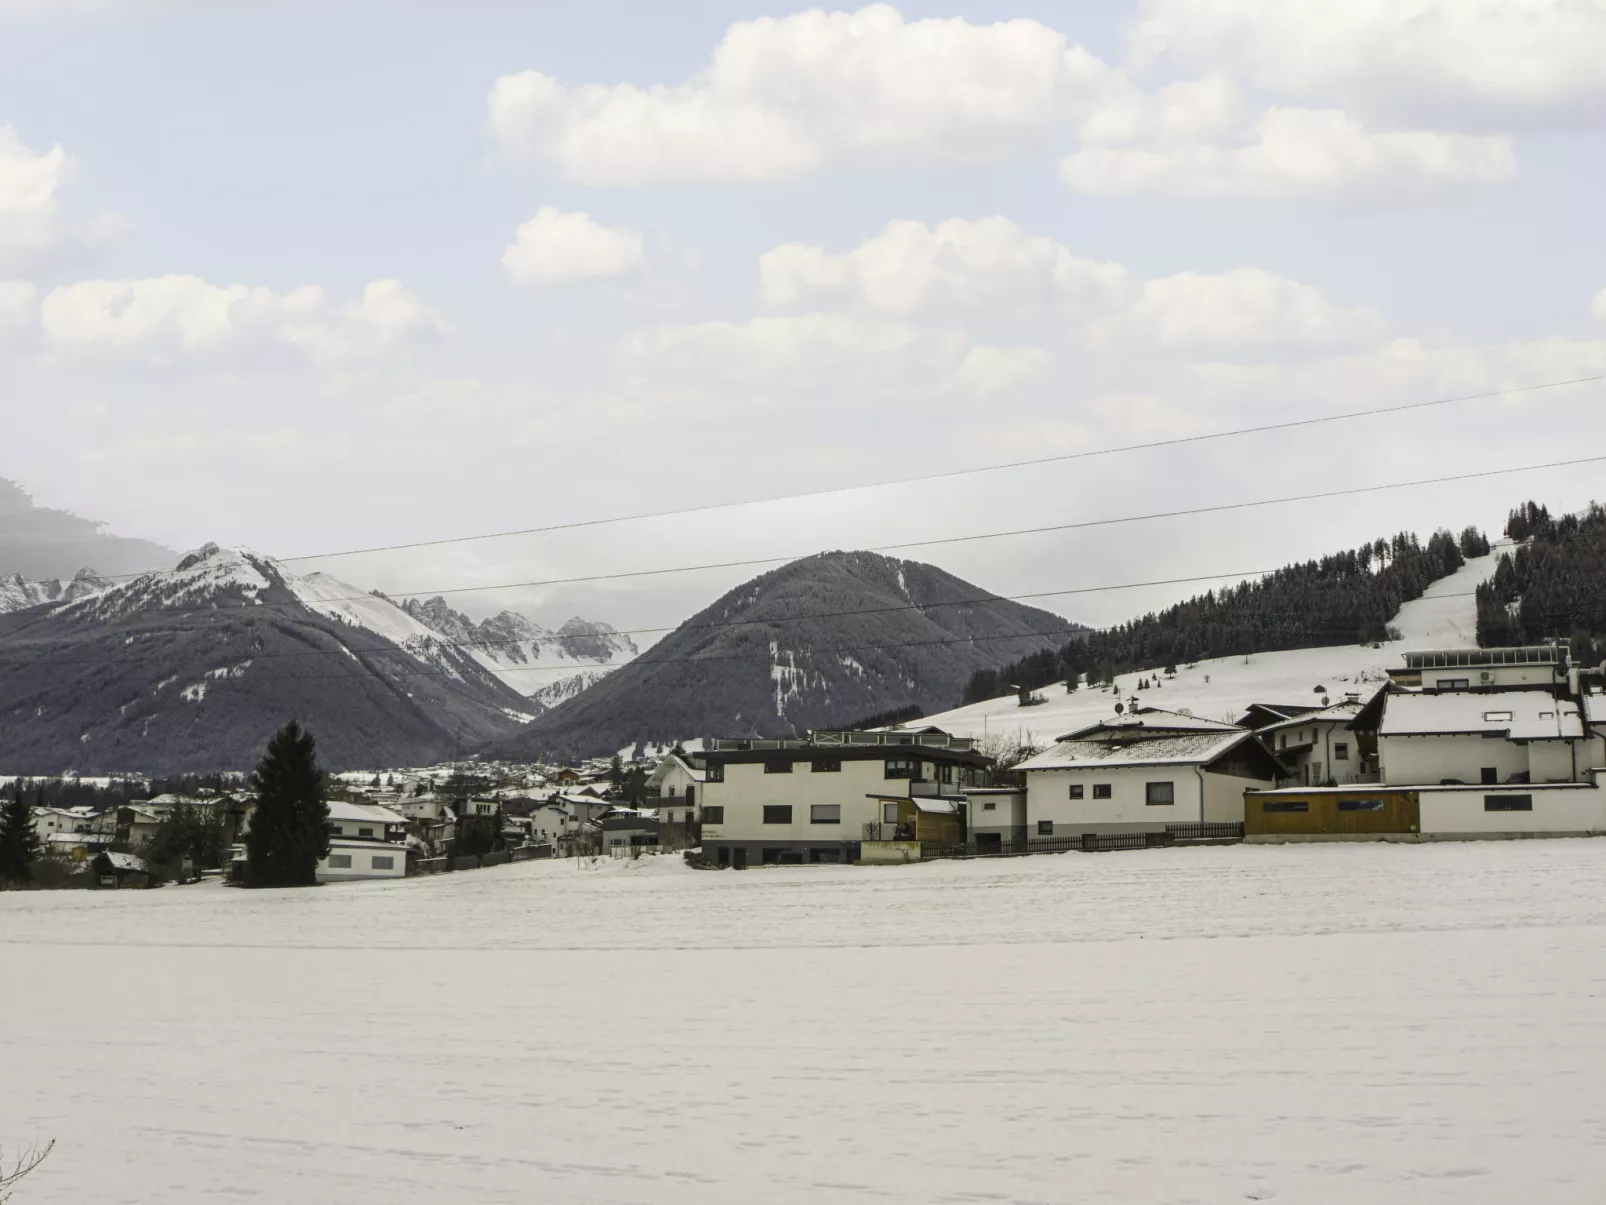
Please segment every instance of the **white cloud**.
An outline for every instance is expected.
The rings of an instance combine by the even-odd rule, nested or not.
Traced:
[[[515,242],[506,248],[501,261],[510,278],[520,285],[577,281],[626,275],[640,268],[645,260],[642,234],[628,227],[608,227],[597,222],[584,212],[562,212],[551,206],[541,208],[531,219],[519,225]]]
[[[1163,58],[1239,75],[1267,88],[1339,96],[1362,106],[1377,100],[1380,92],[1396,97],[1429,95],[1448,100],[1494,101],[1521,107],[1598,101],[1606,95],[1606,7],[1597,0],[1145,0],[1143,16],[1133,28],[1133,44],[1141,59]]]
[[[0,280],[0,332],[20,330],[33,326],[38,310],[38,297],[36,288],[29,282],[17,280]]]
[[[36,252],[52,245],[62,237],[56,197],[57,188],[72,174],[73,161],[58,144],[47,152],[35,153],[24,144],[13,126],[0,124],[0,255]]]
[[[1385,324],[1380,315],[1367,308],[1337,308],[1313,287],[1262,270],[1243,268],[1219,274],[1184,273],[1145,282],[1138,300],[1126,310],[1090,324],[1087,335],[1096,346],[1127,342],[1145,342],[1190,353],[1285,346],[1316,347],[1354,346],[1375,343],[1384,336]]]
[[[1507,138],[1415,130],[1372,131],[1350,115],[1337,110],[1272,108],[1255,120],[1239,139],[1228,142],[1153,139],[1134,145],[1090,145],[1061,161],[1061,176],[1075,191],[1107,195],[1126,195],[1149,192],[1202,196],[1292,197],[1331,194],[1390,194],[1438,191],[1457,184],[1501,182],[1515,174],[1514,158]]]
[[[1046,353],[1033,348],[1003,349],[970,344],[959,331],[929,329],[902,322],[864,319],[836,313],[812,313],[796,316],[755,318],[743,323],[719,322],[656,328],[630,336],[625,350],[647,385],[669,388],[686,385],[696,390],[734,389],[744,395],[827,391],[844,400],[935,391],[995,394],[1041,377],[1051,360]]]
[[[289,324],[283,330],[284,338],[306,351],[315,360],[331,368],[384,357],[409,344],[425,341],[452,329],[439,314],[395,279],[381,279],[366,284],[361,301],[347,307],[337,316]]]
[[[890,6],[874,5],[852,13],[817,10],[732,24],[704,70],[680,85],[643,87],[634,84],[570,86],[533,70],[501,77],[490,91],[490,125],[505,148],[514,154],[555,161],[572,178],[593,182],[636,183],[669,179],[769,179],[795,177],[835,160],[892,154],[983,160],[1005,147],[1043,141],[1061,122],[1078,120],[1121,81],[1116,73],[1054,29],[1024,18],[982,26],[957,18],[906,21]]]
[[[979,220],[951,219],[930,227],[919,221],[895,221],[851,251],[833,254],[818,246],[785,243],[760,257],[761,299],[771,307],[809,306],[843,301],[880,314],[911,316],[935,309],[1055,304],[1102,307],[1118,299],[1126,283],[1122,266],[1078,258],[1064,246],[1046,237],[1028,235],[1011,220],[997,216]]]
[[[262,287],[213,285],[194,275],[171,275],[153,278],[85,281],[51,290],[40,307],[45,339],[58,349],[89,353],[141,356],[161,361],[179,356],[221,352],[273,341],[293,343],[321,363],[338,364],[380,356],[420,336],[445,327],[441,320],[395,280],[374,281],[366,287],[362,301],[337,314],[329,314],[321,288],[305,287],[281,294]]]

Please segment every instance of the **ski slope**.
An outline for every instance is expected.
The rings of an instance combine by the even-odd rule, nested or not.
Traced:
[[[201,886],[146,892],[0,892],[0,1145],[56,1138],[51,1160],[18,1190],[17,1205],[209,1205],[220,1200],[329,1205],[449,1202],[453,1205],[903,1205],[1009,1203],[1488,1205],[1594,1202],[1606,1177],[1606,1077],[1605,840],[1426,845],[1241,846],[978,861],[895,868],[791,867],[726,873],[689,871],[680,861],[530,863],[446,876],[275,893]]]
[[[1163,674],[1126,674],[1117,679],[1118,693],[1083,688],[1069,695],[1058,685],[1040,691],[1046,702],[1023,709],[1013,695],[941,713],[922,720],[955,734],[1045,746],[1061,735],[1110,717],[1116,702],[1128,703],[1135,692],[1142,705],[1188,711],[1209,719],[1233,721],[1253,702],[1318,706],[1324,693],[1335,703],[1351,691],[1367,696],[1385,682],[1388,669],[1400,667],[1405,651],[1476,646],[1474,590],[1492,575],[1501,554],[1513,548],[1509,542],[1494,546],[1488,556],[1468,560],[1457,572],[1432,584],[1422,598],[1404,605],[1392,623],[1401,636],[1378,647],[1347,645],[1216,659],[1180,668],[1176,678],[1162,681],[1159,687],[1136,693],[1138,678],[1162,679]]]

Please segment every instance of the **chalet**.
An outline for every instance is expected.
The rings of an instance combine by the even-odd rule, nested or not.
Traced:
[[[134,854],[103,851],[95,856],[91,863],[97,887],[113,889],[149,888],[157,885],[155,875],[144,859]]]
[[[1357,729],[1352,725],[1365,706],[1357,695],[1341,702],[1259,727],[1255,732],[1262,744],[1286,766],[1291,780],[1299,785],[1344,785],[1378,781],[1375,733]]]
[[[695,821],[697,798],[704,782],[704,771],[692,764],[691,760],[674,753],[664,755],[646,781],[646,790],[649,797],[656,800],[661,820],[666,824],[687,824]]]
[[[1075,837],[1091,834],[1167,832],[1178,826],[1242,823],[1246,789],[1273,788],[1286,771],[1246,727],[1155,709],[1142,709],[1063,736],[1052,748],[1014,767],[1026,777],[1027,840]]]
[[[922,731],[817,731],[792,739],[720,739],[705,753],[701,811],[703,851],[716,865],[740,868],[758,863],[857,861],[861,841],[881,841],[889,803],[902,816],[900,804],[919,796],[959,802],[967,788],[989,785],[993,760],[976,750],[974,741],[929,728]]]

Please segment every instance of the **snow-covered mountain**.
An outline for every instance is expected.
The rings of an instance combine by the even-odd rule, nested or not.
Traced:
[[[438,596],[427,601],[407,598],[398,605],[410,617],[466,652],[508,686],[531,699],[539,711],[575,695],[639,653],[634,642],[608,624],[574,617],[554,631],[510,610],[476,623]]]
[[[0,615],[51,602],[63,602],[72,600],[108,587],[112,583],[90,569],[85,568],[78,571],[70,581],[64,584],[58,579],[31,580],[18,573],[0,579]]]
[[[0,640],[0,766],[29,774],[98,769],[164,771],[248,768],[273,730],[293,715],[307,723],[319,739],[327,764],[395,765],[434,761],[491,739],[537,712],[474,655],[388,600],[367,594],[327,574],[297,576],[273,559],[209,544],[169,569],[67,596],[71,588],[6,617]]]

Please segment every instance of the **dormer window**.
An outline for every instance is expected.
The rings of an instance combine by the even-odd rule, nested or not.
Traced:
[[[1514,718],[1514,713],[1511,711],[1487,711],[1483,713],[1483,720],[1490,723],[1499,722],[1511,722]]]

